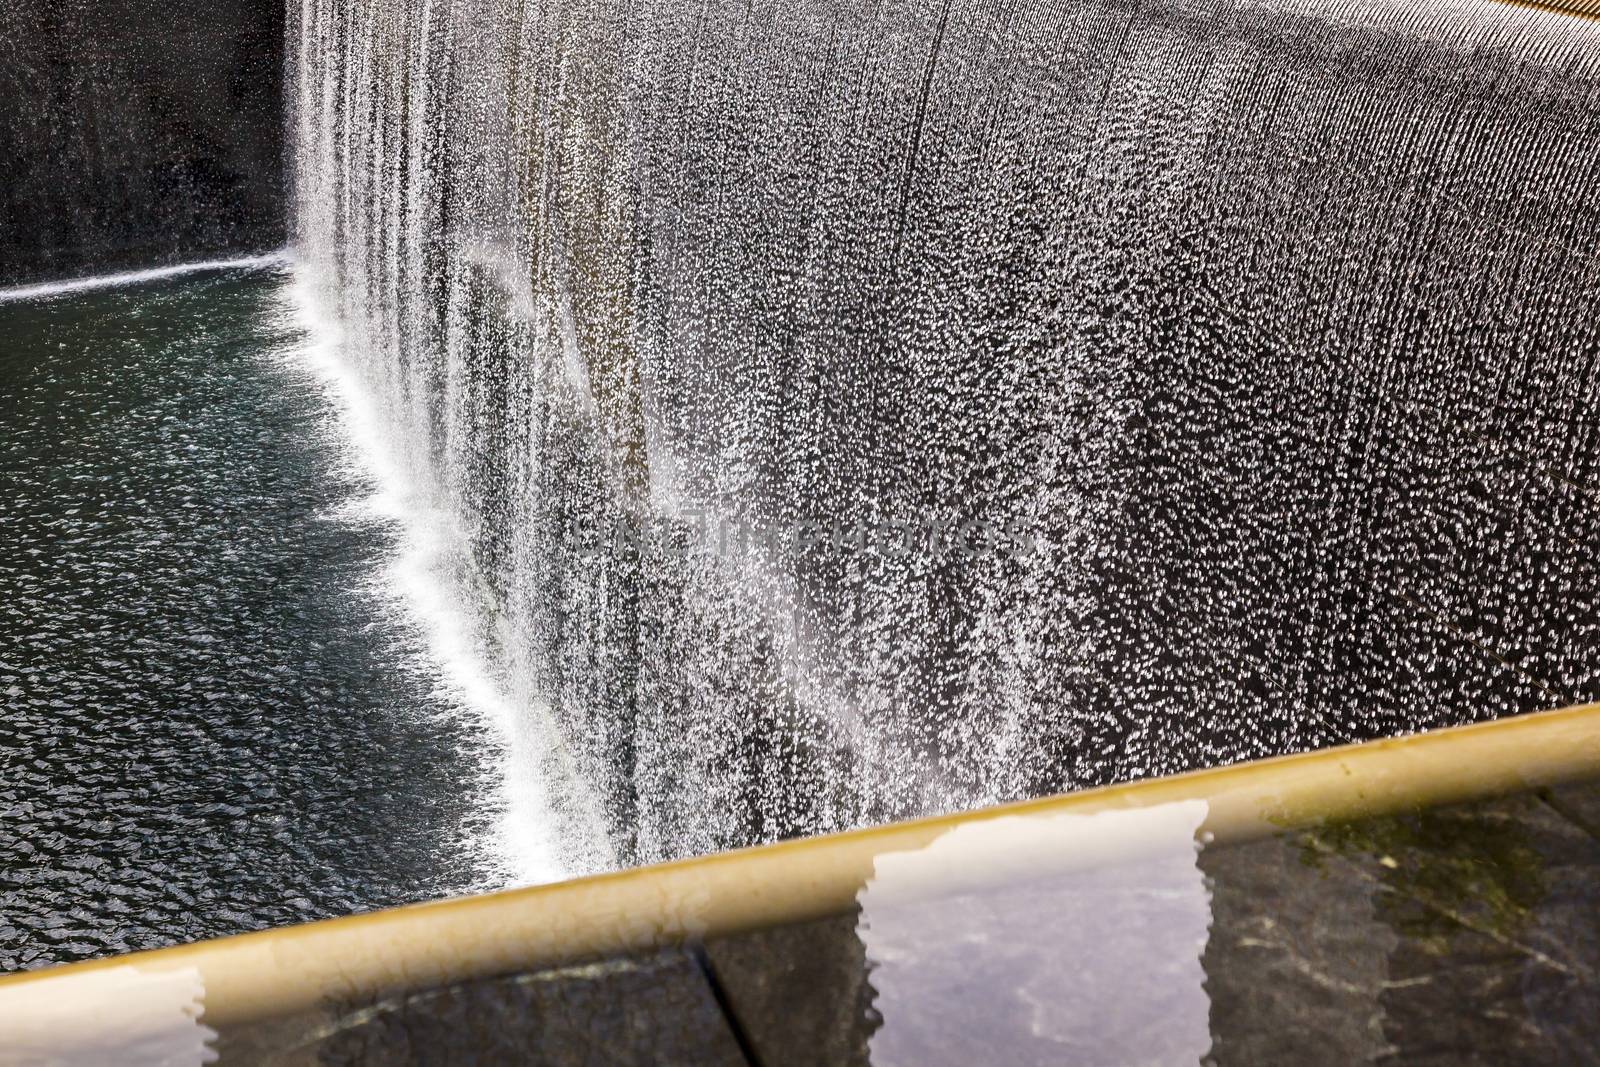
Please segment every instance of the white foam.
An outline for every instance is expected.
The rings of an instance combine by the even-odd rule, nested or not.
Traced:
[[[208,271],[251,269],[284,265],[289,261],[283,252],[253,257],[203,261],[117,274],[42,283],[0,290],[0,303],[46,299],[88,291],[123,287]]]
[[[500,815],[493,841],[486,843],[499,870],[498,884],[535,884],[563,879],[575,873],[565,859],[560,818],[551,802],[548,782],[541,772],[558,741],[504,692],[475,636],[478,632],[468,606],[462,603],[450,571],[462,554],[465,535],[454,513],[441,505],[411,472],[387,429],[387,421],[358,372],[346,359],[342,327],[322,311],[316,289],[304,268],[289,261],[293,273],[285,291],[286,312],[304,340],[286,354],[291,363],[309,372],[335,403],[347,454],[356,472],[373,490],[367,497],[351,501],[344,517],[384,523],[398,535],[398,546],[378,577],[378,593],[401,612],[410,630],[422,639],[425,672],[440,680],[442,694],[486,727],[483,753],[490,765],[492,795],[483,799]]]

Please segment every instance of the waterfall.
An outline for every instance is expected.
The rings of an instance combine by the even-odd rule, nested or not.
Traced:
[[[449,587],[505,701],[553,741],[534,758],[581,826],[599,826],[608,844],[575,867],[644,861],[1576,702],[1600,696],[1600,579],[1587,510],[1600,456],[1595,430],[1599,314],[1600,25],[1549,11],[1482,0],[1405,4],[1368,0],[1081,0],[662,0],[299,0],[290,17],[293,248],[416,483],[460,522],[463,552]]]

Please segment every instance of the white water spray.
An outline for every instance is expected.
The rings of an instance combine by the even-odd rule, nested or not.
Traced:
[[[483,748],[463,756],[484,761],[483,807],[495,814],[492,840],[481,842],[495,871],[487,888],[545,883],[615,864],[598,823],[581,816],[584,805],[571,794],[582,794],[562,771],[563,755],[558,733],[548,719],[518,700],[479,635],[481,619],[470,605],[471,581],[464,578],[465,537],[456,514],[441,505],[414,468],[347,357],[344,330],[321,310],[309,270],[290,261],[292,277],[284,292],[284,314],[304,339],[288,351],[286,361],[317,380],[338,409],[337,437],[352,469],[372,490],[330,518],[382,524],[395,533],[395,549],[374,577],[373,592],[400,614],[407,628],[420,639],[422,662],[414,665],[437,680],[442,697],[478,724]]]

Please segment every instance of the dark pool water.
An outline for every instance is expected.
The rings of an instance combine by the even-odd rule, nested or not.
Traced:
[[[285,311],[289,277],[281,267],[217,272],[110,290],[0,305],[0,969],[31,967],[419,900],[472,888],[484,875],[474,738],[431,677],[414,636],[375,583],[395,532],[348,505],[370,489],[342,451],[332,399],[291,357],[302,339]]]

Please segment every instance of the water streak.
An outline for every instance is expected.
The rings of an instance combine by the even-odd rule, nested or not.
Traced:
[[[283,253],[260,256],[203,261],[108,275],[86,277],[0,289],[0,303],[49,299],[98,290],[119,288],[175,278],[198,273],[234,270],[251,270],[283,265],[286,260]]]

